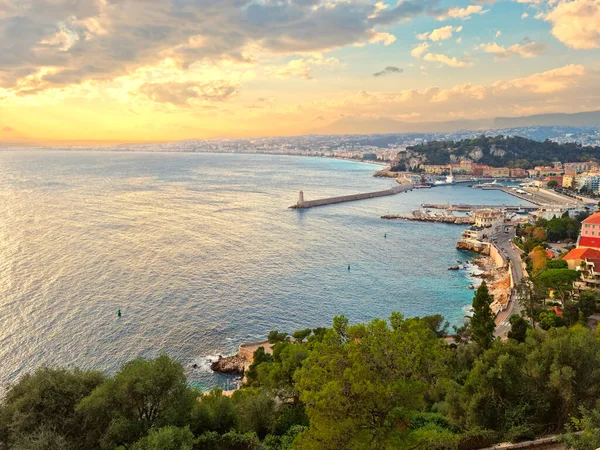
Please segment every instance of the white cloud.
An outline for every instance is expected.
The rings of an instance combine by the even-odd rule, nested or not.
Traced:
[[[521,16],[522,19],[524,19],[530,16],[529,15],[527,12],[524,12]]]
[[[423,42],[412,49],[411,54],[412,56],[416,58],[420,58],[422,55],[428,51],[430,46],[427,42]]]
[[[552,24],[552,34],[560,41],[571,48],[578,49],[590,49],[600,47],[600,0],[575,0],[569,1],[561,0],[556,5],[549,13],[544,16],[545,20]]]
[[[309,58],[311,59],[303,58],[289,61],[285,66],[277,68],[273,67],[266,67],[265,72],[268,76],[279,79],[298,78],[309,80],[313,78],[312,73],[313,66],[327,66],[338,65],[340,61],[335,58]]]
[[[496,33],[495,37],[496,36],[497,39],[502,34],[500,30],[499,29]]]
[[[461,32],[463,28],[462,26],[456,27],[456,28],[450,25],[445,27],[437,28],[430,32],[426,32],[421,34],[417,34],[417,38],[420,40],[441,41],[450,39],[453,35],[454,32]]]
[[[427,53],[423,58],[425,61],[438,62],[455,68],[472,66],[472,63],[467,62],[458,60],[456,57],[449,57],[443,54],[439,54]]]
[[[484,10],[481,5],[470,5],[464,8],[454,7],[451,8],[443,14],[438,16],[437,19],[441,21],[446,20],[452,18],[462,19],[464,20],[468,19],[473,15],[478,15],[487,13],[490,10]]]
[[[542,54],[545,50],[545,44],[533,41],[525,40],[524,43],[515,44],[509,47],[505,47],[498,44],[496,42],[478,45],[475,49],[483,50],[487,53],[491,53],[501,58],[505,58],[512,55],[516,55],[527,58],[531,58]]]

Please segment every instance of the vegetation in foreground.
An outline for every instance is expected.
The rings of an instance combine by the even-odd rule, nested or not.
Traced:
[[[460,328],[455,343],[446,337],[447,327],[441,316],[406,318],[395,312],[389,319],[351,326],[344,316],[336,317],[331,328],[300,330],[291,336],[274,330],[269,337],[274,346],[272,355],[259,348],[244,387],[227,398],[219,388],[204,394],[188,387],[182,365],[164,355],[154,360],[135,360],[123,366],[113,377],[93,371],[41,368],[10,387],[0,406],[0,449],[31,450],[92,450],[96,449],[169,450],[406,449],[478,449],[500,441],[518,441],[565,431],[564,441],[578,450],[593,449],[600,445],[600,434],[597,430],[600,414],[600,340],[597,333],[581,325],[540,330],[531,328],[527,320],[515,316],[509,341],[494,340],[489,315],[482,306],[491,300],[484,282],[475,295],[473,325]]]

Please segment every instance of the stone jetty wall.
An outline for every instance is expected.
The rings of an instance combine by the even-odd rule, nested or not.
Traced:
[[[390,220],[397,219],[426,222],[431,222],[452,224],[465,225],[470,225],[475,223],[474,218],[468,217],[439,216],[423,215],[417,215],[389,214],[381,216],[381,220],[382,219]]]
[[[407,191],[413,188],[413,183],[404,183],[389,189],[380,191],[357,194],[314,200],[306,200],[291,207],[294,209],[305,209],[314,207],[360,200],[380,197],[392,195]]]

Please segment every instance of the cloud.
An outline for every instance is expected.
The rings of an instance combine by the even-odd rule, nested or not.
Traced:
[[[314,66],[323,66],[330,65],[330,66],[339,64],[339,60],[335,58],[302,58],[289,61],[285,66],[279,68],[271,67],[267,67],[265,71],[268,76],[279,79],[298,78],[302,78],[306,80],[313,79],[312,72]]]
[[[526,58],[533,58],[545,52],[547,46],[543,43],[539,43],[525,38],[522,43],[515,44],[509,47],[508,48],[497,44],[496,42],[478,45],[476,49],[484,50],[487,53],[493,54],[499,58],[507,58],[513,55],[517,55]]]
[[[499,82],[494,85],[495,88],[502,91],[508,91],[518,89],[523,89],[534,93],[545,94],[550,94],[559,92],[564,90],[571,86],[575,85],[585,76],[586,72],[584,66],[572,64],[563,67],[532,75],[527,77],[515,79],[505,82]]]
[[[568,1],[560,0],[556,5],[554,9],[544,16],[544,19],[552,24],[552,34],[560,41],[569,47],[580,50],[583,49],[591,49],[600,47],[600,0],[576,0]]]
[[[453,35],[454,32],[461,32],[463,28],[462,26],[456,27],[456,28],[450,25],[445,27],[437,28],[430,32],[426,32],[421,34],[417,34],[417,39],[421,40],[440,41],[450,39]]]
[[[399,74],[403,73],[403,69],[397,67],[391,66],[386,66],[382,71],[374,73],[373,76],[378,77],[386,75],[395,74]]]
[[[177,106],[189,106],[194,99],[213,101],[223,101],[228,99],[237,93],[237,86],[223,82],[214,82],[202,84],[198,84],[194,82],[185,82],[183,83],[148,83],[141,86],[139,91],[157,103],[168,103]]]
[[[496,36],[497,39],[502,34],[500,30],[499,29],[496,33],[495,37]]]
[[[527,12],[524,12],[521,16],[522,19],[524,19],[530,16],[529,15]]]
[[[443,54],[439,54],[427,53],[423,58],[425,61],[438,62],[455,68],[472,66],[472,63],[467,62],[458,60],[455,56],[451,58]]]
[[[6,133],[10,133],[15,131],[12,127],[6,126],[4,126],[1,130],[1,131]]]
[[[478,15],[487,13],[490,10],[484,10],[481,5],[469,5],[464,8],[457,7],[453,7],[449,9],[441,15],[437,16],[437,20],[443,21],[451,18],[467,20],[473,15]]]
[[[420,58],[423,54],[427,52],[430,46],[427,42],[424,42],[414,47],[411,51],[411,55],[416,58]]]
[[[30,89],[42,90],[92,80],[110,80],[139,68],[155,65],[169,58],[182,68],[187,69],[198,63],[229,61],[253,63],[257,55],[284,55],[323,52],[358,43],[373,42],[389,45],[396,39],[384,29],[423,14],[438,15],[444,11],[437,7],[438,0],[405,0],[390,8],[360,0],[299,0],[281,1],[224,0],[0,0],[0,87],[19,89],[23,77],[44,73],[47,77],[37,76],[29,79]]]

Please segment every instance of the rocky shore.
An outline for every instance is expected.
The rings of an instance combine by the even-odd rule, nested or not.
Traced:
[[[248,363],[247,359],[245,357],[238,355],[231,356],[226,357],[220,356],[218,360],[211,363],[211,370],[221,373],[228,374],[243,374]]]
[[[376,173],[372,176],[377,177],[398,178],[400,176],[400,172],[395,172],[386,167],[386,168],[383,169],[376,172]]]
[[[477,253],[484,255],[489,256],[490,252],[489,246],[487,246],[477,247],[471,244],[461,241],[460,240],[457,244],[456,248],[459,250],[469,251]]]

